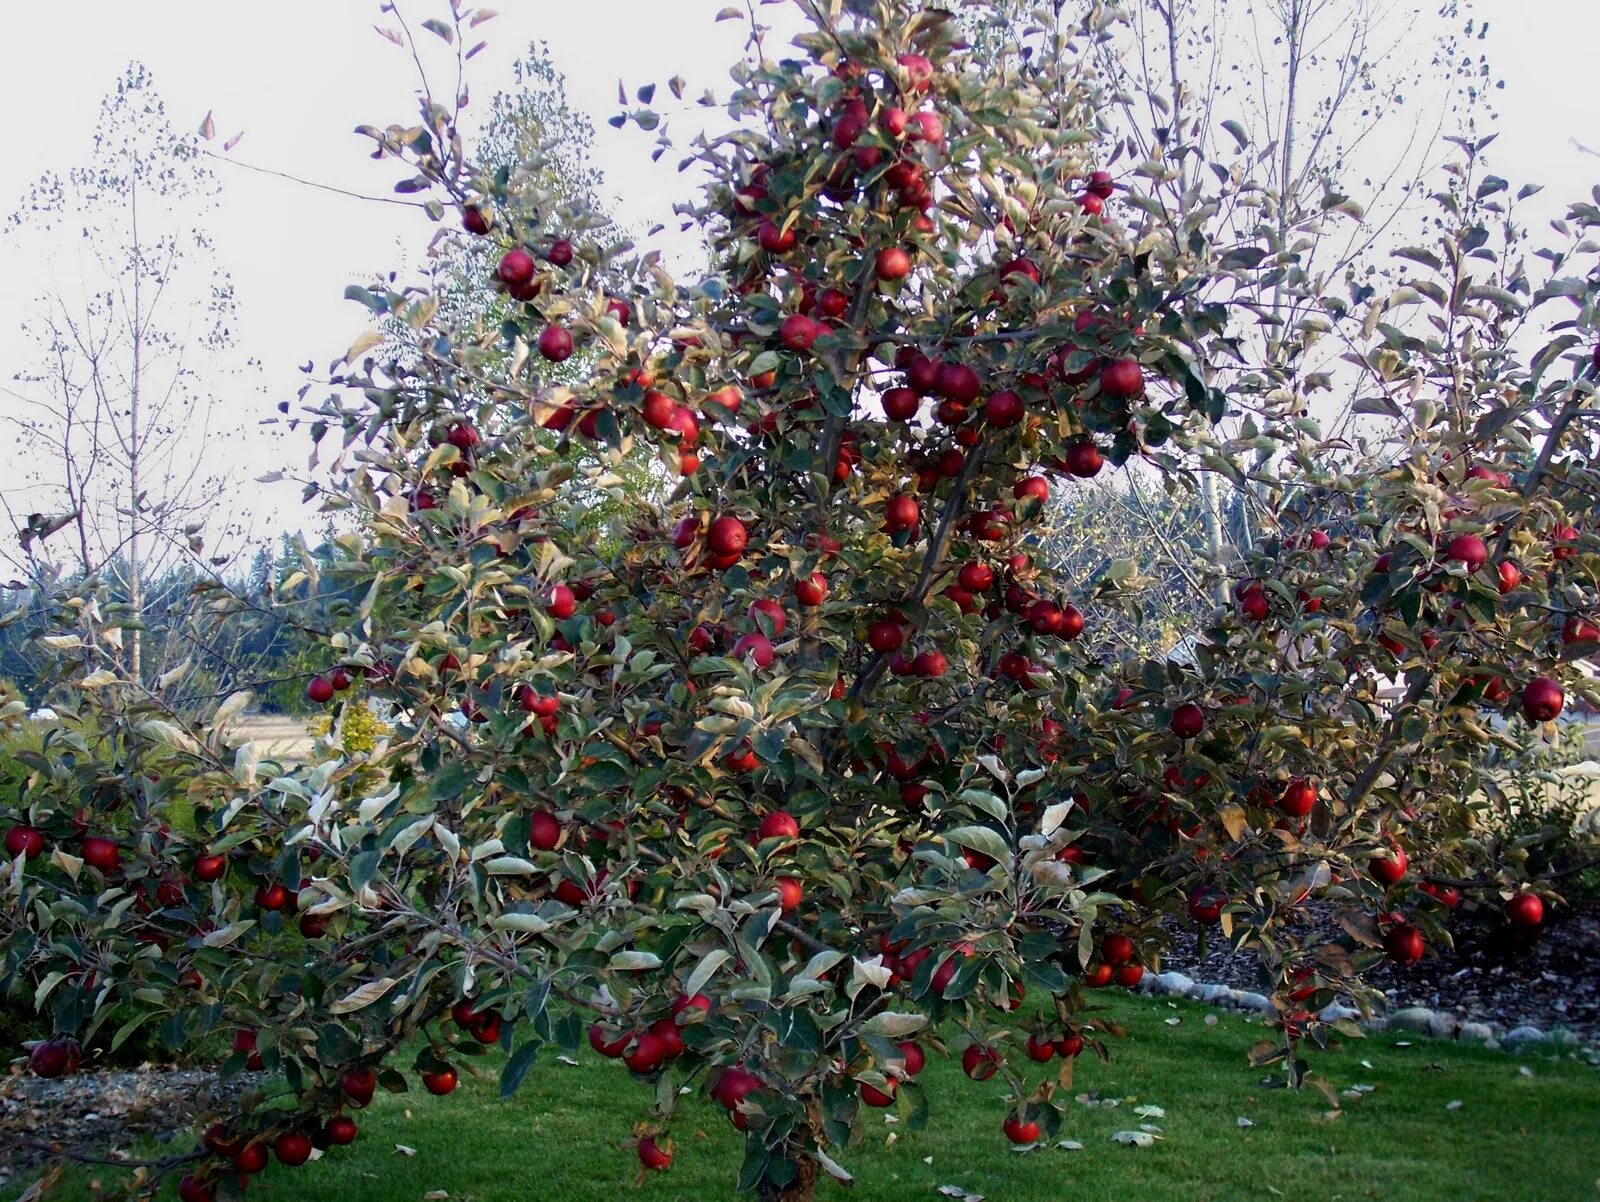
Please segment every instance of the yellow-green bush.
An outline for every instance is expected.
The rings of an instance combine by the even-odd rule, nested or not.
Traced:
[[[378,742],[392,733],[392,728],[364,704],[348,707],[344,714],[341,733],[341,748],[348,754],[368,754],[377,746]],[[331,729],[332,719],[329,715],[320,715],[310,723],[310,733],[319,738],[327,735]]]

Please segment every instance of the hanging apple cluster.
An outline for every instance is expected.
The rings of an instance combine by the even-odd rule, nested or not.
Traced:
[[[291,1166],[356,1137],[350,1111],[406,1084],[398,1049],[420,1040],[411,1069],[430,1094],[450,1094],[469,1059],[498,1044],[508,1093],[550,1043],[615,1059],[655,1090],[633,1141],[645,1169],[668,1168],[679,1085],[701,1088],[747,1136],[742,1186],[803,1199],[883,1107],[920,1122],[925,1056],[953,1054],[971,1079],[1008,1081],[1004,1136],[1027,1145],[1056,1132],[1077,1056],[1106,1050],[1093,990],[1136,986],[1169,940],[1162,920],[1194,923],[1262,953],[1282,1044],[1261,1054],[1299,1079],[1298,1042],[1330,1036],[1316,1014],[1380,958],[1416,962],[1476,873],[1471,899],[1535,926],[1551,893],[1475,856],[1470,804],[1495,708],[1547,723],[1581,684],[1568,655],[1530,633],[1558,606],[1569,649],[1595,642],[1595,494],[1583,419],[1539,420],[1540,383],[1504,369],[1521,407],[1498,422],[1474,424],[1490,402],[1363,460],[1277,430],[1292,461],[1268,542],[1182,656],[1136,662],[1105,631],[1111,616],[1138,621],[1140,565],[1121,560],[1088,579],[1060,579],[1040,551],[1054,493],[1118,465],[1184,482],[1197,454],[1236,474],[1242,459],[1213,432],[1243,404],[1208,381],[1230,320],[1220,253],[1150,201],[1101,123],[1104,98],[1088,57],[980,71],[939,15],[887,0],[798,38],[799,58],[743,66],[729,111],[740,128],[696,152],[713,181],[685,219],[705,230],[714,268],[688,285],[628,246],[554,235],[531,169],[479,174],[461,157],[452,111],[429,104],[418,127],[369,131],[470,238],[492,240],[513,316],[498,328],[459,323],[424,290],[356,290],[402,345],[357,345],[316,417],[341,440],[327,507],[353,516],[333,567],[337,625],[312,702],[392,704],[394,735],[373,752],[292,771],[224,761],[217,740],[129,720],[113,753],[136,769],[68,826],[68,778],[37,780],[10,830],[13,975],[51,975],[59,1037],[32,1050],[36,1073],[69,1072],[108,998],[137,999],[177,1038],[235,1030],[228,1071],[282,1072],[293,1100],[256,1106],[210,1127],[180,1192],[191,1202],[233,1193],[274,1154]],[[619,466],[650,453],[669,484],[664,506],[621,492]],[[625,516],[608,537],[577,536],[584,507],[606,494]],[[196,808],[193,840],[165,828],[162,808],[180,789]],[[1313,898],[1342,912],[1337,940],[1305,920]],[[43,905],[47,884],[80,908]]]

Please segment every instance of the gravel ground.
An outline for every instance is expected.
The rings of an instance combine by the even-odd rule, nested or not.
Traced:
[[[1383,964],[1373,975],[1373,982],[1387,993],[1393,1007],[1422,1006],[1454,1014],[1459,1020],[1485,1022],[1507,1028],[1529,1023],[1547,1030],[1563,1026],[1588,1043],[1600,1043],[1600,901],[1554,914],[1535,937],[1519,939],[1504,929],[1483,936],[1467,928],[1457,932],[1455,949],[1434,949],[1420,964],[1406,969]],[[1173,949],[1161,966],[1184,973],[1199,981],[1261,991],[1262,983],[1256,958],[1251,954],[1234,955],[1215,938],[1208,941],[1207,954],[1201,959],[1193,928],[1173,928]]]

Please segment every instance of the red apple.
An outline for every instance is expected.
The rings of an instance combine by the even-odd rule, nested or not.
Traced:
[[[794,582],[794,590],[799,605],[810,608],[820,606],[828,594],[828,578],[820,572],[815,572]]]
[[[994,1077],[1000,1067],[1002,1060],[997,1050],[992,1046],[981,1044],[973,1044],[968,1046],[962,1054],[961,1061],[963,1072],[971,1079],[978,1081],[986,1081]]]
[[[1309,815],[1316,806],[1318,795],[1316,788],[1304,779],[1294,779],[1286,787],[1279,800],[1279,808],[1290,817],[1303,818]]]
[[[444,1096],[454,1091],[459,1083],[459,1077],[457,1071],[452,1067],[446,1067],[437,1071],[424,1071],[421,1075],[421,1079],[428,1092],[436,1096]]]
[[[1522,694],[1522,709],[1529,721],[1542,722],[1554,720],[1563,710],[1565,697],[1564,692],[1555,680],[1547,676],[1538,676],[1527,683]]]
[[[285,1165],[293,1167],[303,1165],[310,1157],[313,1147],[311,1139],[303,1133],[296,1130],[278,1135],[273,1147],[278,1160]]]
[[[96,836],[88,836],[83,839],[81,846],[81,857],[86,864],[102,873],[110,873],[116,870],[119,864],[120,852],[116,843],[112,839]]]
[[[1010,390],[1000,390],[990,395],[984,407],[984,416],[989,424],[998,428],[1008,428],[1015,425],[1025,417],[1025,408],[1019,394]]]
[[[785,254],[794,248],[797,238],[793,224],[786,229],[769,219],[764,219],[758,228],[757,239],[761,249],[772,255],[780,255]]]
[[[376,1075],[370,1068],[359,1066],[345,1071],[340,1078],[340,1088],[351,1104],[359,1108],[364,1107],[370,1103],[374,1095],[377,1083]]]
[[[541,333],[537,342],[539,353],[548,361],[558,363],[570,358],[573,352],[573,340],[569,331],[559,325],[549,325]]]
[[[1425,950],[1425,942],[1421,930],[1412,924],[1405,922],[1401,922],[1390,929],[1383,937],[1384,946],[1390,961],[1400,965],[1411,965],[1421,960]]]
[[[1038,1122],[1025,1119],[1022,1115],[1012,1114],[1007,1117],[1003,1124],[1003,1131],[1007,1139],[1014,1145],[1026,1145],[1036,1143],[1042,1134]]]
[[[51,1079],[77,1071],[81,1060],[81,1047],[75,1039],[57,1036],[34,1045],[29,1054],[28,1065],[31,1072],[42,1078]]]
[[[1487,546],[1479,536],[1468,534],[1461,534],[1450,539],[1445,548],[1445,558],[1464,564],[1469,572],[1476,572],[1486,563],[1488,554]]]
[[[498,265],[497,274],[500,280],[510,288],[523,288],[532,282],[536,268],[536,262],[528,252],[519,248],[514,248],[503,255]]]
[[[1196,703],[1184,703],[1175,708],[1171,714],[1169,725],[1174,734],[1183,739],[1191,739],[1197,737],[1204,729],[1206,721],[1204,711]]]
[[[1114,966],[1128,963],[1134,959],[1137,949],[1135,943],[1128,935],[1118,932],[1106,934],[1101,943],[1101,956],[1104,961]]]
[[[741,660],[748,658],[758,669],[770,667],[775,657],[775,650],[770,640],[764,635],[757,632],[752,632],[741,636],[734,645],[731,657]]]
[[[46,840],[42,832],[29,825],[18,824],[11,827],[5,836],[4,847],[8,856],[14,859],[19,855],[27,859],[32,859],[43,853],[46,847]]]
[[[637,1147],[638,1158],[645,1169],[653,1171],[664,1171],[670,1167],[673,1161],[673,1156],[670,1143],[663,1148],[652,1135],[641,1140]]]
[[[779,340],[786,349],[797,352],[809,351],[821,333],[822,327],[812,319],[802,314],[792,314],[783,321],[779,331]]]
[[[1073,475],[1080,478],[1092,478],[1101,471],[1104,463],[1103,456],[1094,442],[1088,439],[1070,444],[1066,449],[1063,460],[1068,471]]]
[[[1390,855],[1373,856],[1368,862],[1368,870],[1373,879],[1385,887],[1392,887],[1404,878],[1409,866],[1408,856],[1402,847],[1394,846]]]
[[[565,585],[558,584],[551,587],[545,607],[549,616],[559,621],[568,619],[576,612],[577,598],[573,590]]]
[[[748,533],[743,523],[737,518],[727,515],[714,519],[711,524],[708,536],[708,545],[714,554],[734,556],[742,554],[748,543]]]
[[[1124,400],[1138,396],[1144,388],[1142,368],[1135,358],[1119,358],[1107,362],[1102,368],[1100,374],[1100,387],[1105,394],[1115,399]]]
[[[1542,898],[1532,892],[1520,892],[1507,901],[1504,908],[1507,919],[1513,924],[1531,928],[1539,926],[1543,920],[1545,907]]]
[[[868,629],[868,641],[873,650],[881,654],[889,654],[899,650],[903,645],[905,636],[903,628],[897,623],[889,620],[881,620],[871,624]]]
[[[895,281],[903,279],[910,273],[912,265],[910,255],[901,247],[888,247],[877,252],[874,265],[875,274],[880,280]]]
[[[332,683],[328,678],[319,675],[311,678],[306,687],[306,697],[315,704],[325,704],[333,698],[335,691]]]
[[[860,1096],[863,1103],[869,1107],[884,1108],[893,1104],[895,1099],[895,1081],[890,1077],[887,1081],[888,1087],[887,1091],[879,1089],[869,1084],[864,1083],[860,1084]]]
[[[751,603],[747,610],[747,617],[753,625],[760,626],[759,618],[764,616],[770,624],[773,637],[780,637],[787,627],[787,617],[782,607],[776,600],[769,598],[761,598]]]
[[[763,817],[758,827],[757,834],[758,841],[773,838],[798,838],[800,834],[799,822],[790,814],[784,811],[776,811]]]

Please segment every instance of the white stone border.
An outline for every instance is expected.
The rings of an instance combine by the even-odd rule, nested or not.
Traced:
[[[1373,1031],[1387,1030],[1412,1032],[1442,1039],[1453,1038],[1495,1049],[1517,1051],[1530,1048],[1558,1051],[1577,1050],[1584,1042],[1572,1031],[1557,1026],[1548,1032],[1534,1025],[1520,1025],[1506,1031],[1488,1023],[1459,1020],[1452,1014],[1419,1006],[1407,1007],[1364,1021],[1358,1009],[1332,1003],[1319,1012],[1319,1018],[1329,1022],[1354,1019]],[[1265,1014],[1273,1012],[1271,999],[1260,993],[1235,989],[1226,985],[1201,983],[1181,972],[1171,971],[1155,974],[1147,973],[1140,982],[1139,993],[1187,998],[1207,1005]]]

